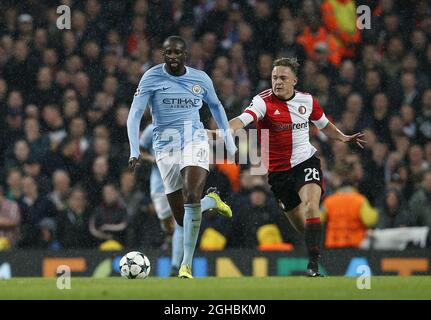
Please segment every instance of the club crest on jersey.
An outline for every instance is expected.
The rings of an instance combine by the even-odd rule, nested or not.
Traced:
[[[195,94],[200,94],[202,91],[202,89],[200,85],[196,84],[194,86],[193,84],[192,91]]]
[[[299,106],[298,110],[300,114],[305,114],[306,113],[306,109],[305,106],[301,106],[303,105]]]

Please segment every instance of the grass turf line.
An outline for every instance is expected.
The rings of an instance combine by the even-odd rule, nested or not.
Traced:
[[[258,299],[266,300],[317,299],[342,299],[431,299],[431,276],[414,276],[408,277],[386,276],[372,276],[370,290],[358,290],[356,284],[358,278],[341,277],[309,278],[308,277],[262,277],[218,278],[214,277],[187,279],[150,277],[146,279],[137,279],[131,280],[119,278],[85,278],[71,277],[71,290],[58,290],[56,284],[57,278],[14,278],[6,280],[0,280],[0,299],[135,299],[158,300],[179,300],[183,299],[198,300],[226,300],[233,299],[237,300]]]

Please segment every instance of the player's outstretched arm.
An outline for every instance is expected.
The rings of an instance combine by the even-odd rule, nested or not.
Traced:
[[[339,130],[333,123],[329,122],[328,122],[326,126],[322,129],[321,129],[324,134],[328,137],[332,139],[338,140],[345,143],[356,143],[360,148],[364,148],[364,144],[367,142],[362,138],[364,137],[364,133],[356,133],[352,135],[346,135]]]
[[[245,127],[245,124],[241,121],[239,117],[237,117],[235,118],[230,120],[229,123],[230,128],[234,134],[237,130],[242,129]]]
[[[232,134],[235,134],[236,131],[245,127],[244,123],[237,117],[235,118],[230,120],[229,123],[230,130]],[[215,140],[219,137],[218,134],[217,130],[211,130],[207,129],[207,132],[209,139],[214,140]]]

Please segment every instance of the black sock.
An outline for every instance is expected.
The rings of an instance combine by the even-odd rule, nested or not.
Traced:
[[[306,219],[304,236],[305,238],[305,243],[308,251],[309,259],[310,264],[313,264],[313,267],[317,267],[318,260],[320,255],[320,247],[322,231],[322,226],[320,218],[312,218],[310,219]]]

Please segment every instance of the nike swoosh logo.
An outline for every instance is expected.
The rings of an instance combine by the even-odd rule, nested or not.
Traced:
[[[162,87],[163,92],[164,91],[170,88],[171,87]]]

